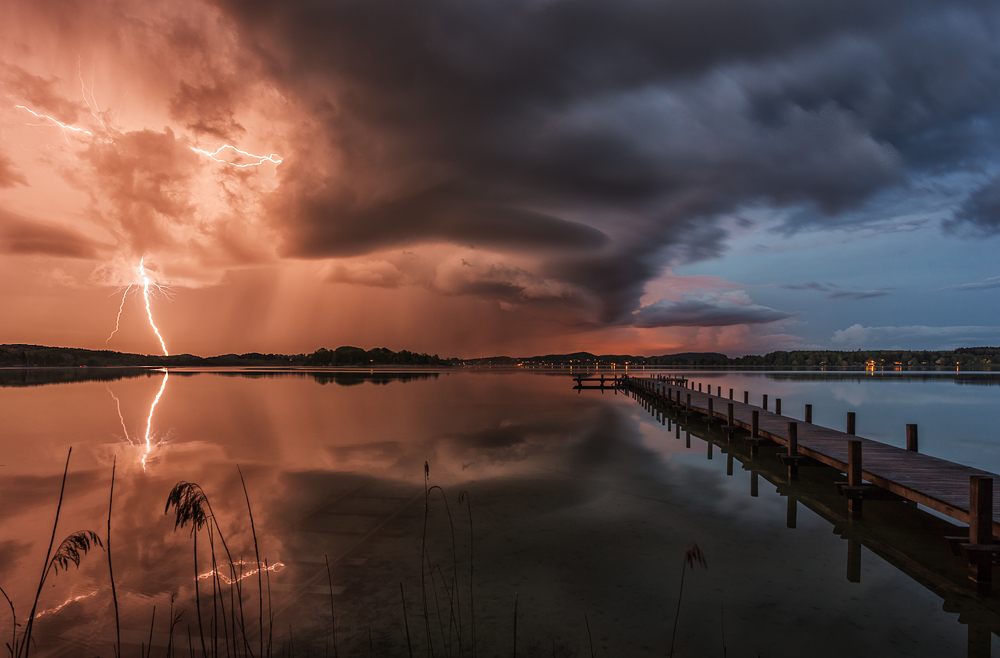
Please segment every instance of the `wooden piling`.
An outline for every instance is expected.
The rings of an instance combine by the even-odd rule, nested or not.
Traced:
[[[759,410],[752,410],[751,431],[751,438],[757,438],[759,429]]]
[[[853,538],[848,538],[848,545],[847,578],[849,582],[857,583],[861,583],[861,552],[862,544],[860,540]]]
[[[918,428],[917,424],[906,424],[906,450],[914,452],[919,452],[918,447]]]
[[[744,398],[743,403],[745,404],[749,404],[749,391],[744,391]]]
[[[805,423],[812,423],[812,413],[813,409],[812,404],[805,404]]]
[[[787,437],[788,441],[787,448],[787,455],[793,458],[798,456],[797,422],[791,421],[787,423]],[[788,476],[789,480],[797,479],[798,471],[798,465],[796,460],[791,459],[787,461]]]
[[[862,485],[862,442],[856,439],[848,440],[848,486],[854,487]],[[862,511],[862,501],[860,497],[849,497],[848,502],[848,507],[849,515],[856,518],[860,518]]]
[[[780,415],[781,415],[781,399],[776,397],[775,402],[775,414]]]
[[[856,435],[856,416],[855,412],[847,412],[847,426],[846,433],[850,435]]]
[[[980,593],[989,593],[991,589],[993,553],[981,549],[993,543],[992,525],[993,509],[993,477],[972,475],[970,480],[969,523],[969,547],[973,551],[967,551],[970,570],[968,574]]]
[[[797,500],[793,495],[789,494],[787,498],[786,523],[786,527],[790,529],[795,529],[797,522]]]
[[[769,409],[768,408],[768,396],[767,394],[763,394],[762,399],[762,408],[765,410]]]
[[[715,419],[714,420],[713,398],[709,397],[707,401],[708,410],[707,411],[706,423],[710,426],[712,425]]]
[[[729,390],[729,399],[732,400],[734,399],[734,395],[733,390],[731,387]]]

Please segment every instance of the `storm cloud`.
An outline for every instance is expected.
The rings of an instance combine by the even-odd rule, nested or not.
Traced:
[[[312,121],[297,135],[299,158],[282,166],[283,185],[270,199],[270,211],[283,222],[285,255],[318,258],[372,253],[415,242],[438,242],[500,250],[534,250],[541,255],[535,274],[590,291],[604,321],[618,321],[637,308],[642,286],[667,262],[719,254],[727,236],[718,218],[746,204],[809,207],[808,222],[834,228],[845,210],[857,211],[876,193],[904,185],[913,172],[955,164],[955,155],[984,156],[983,127],[992,135],[998,106],[998,11],[992,3],[822,2],[480,2],[472,5],[441,0],[418,5],[389,0],[378,2],[218,2],[262,59],[276,86],[311,110]],[[887,293],[879,290],[837,293],[832,297],[865,298]],[[962,221],[982,222],[971,210]]]

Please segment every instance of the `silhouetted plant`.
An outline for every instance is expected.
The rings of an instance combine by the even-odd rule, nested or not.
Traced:
[[[66,571],[70,562],[79,567],[82,556],[87,554],[94,546],[104,547],[97,534],[89,530],[78,531],[68,536],[59,546],[53,556],[52,550],[58,526],[72,450],[71,446],[68,451],[52,533],[46,554],[42,574],[26,627],[20,643],[15,642],[15,646],[11,648],[11,654],[16,658],[22,657],[27,658],[30,652],[32,632],[39,599],[46,580],[53,569],[58,572],[59,567]]]
[[[71,534],[65,538],[58,548],[49,565],[49,571],[54,570],[57,575],[60,568],[64,571],[68,570],[69,564],[73,563],[78,569],[82,558],[94,547],[103,547],[102,541],[95,532],[88,530],[82,530]],[[48,576],[48,570],[45,575]]]
[[[692,542],[685,552],[684,559],[682,566],[682,576],[679,590],[679,596],[672,637],[670,655],[672,658],[674,651],[674,644],[683,593],[684,577],[688,567],[694,570],[696,564],[699,564],[707,570],[707,562],[703,554],[697,544]]]

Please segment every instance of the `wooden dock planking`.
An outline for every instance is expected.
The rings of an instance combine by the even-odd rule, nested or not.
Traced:
[[[684,387],[684,395],[690,394],[691,409],[704,415],[708,414],[708,400],[713,398],[713,417],[728,421],[727,404],[732,403],[734,408],[734,425],[750,431],[752,412],[757,411],[759,416],[758,435],[787,447],[787,422],[797,422],[798,453],[846,473],[848,466],[848,441],[854,439],[862,442],[862,478],[872,484],[964,523],[969,523],[970,477],[976,475],[992,478],[1000,484],[1000,475],[824,427],[786,416],[734,399],[722,398]],[[660,396],[669,388],[678,389],[677,385],[653,380],[653,389],[646,383],[638,384],[640,392]],[[993,534],[1000,537],[1000,485],[993,490]],[[624,381],[645,382],[650,380],[630,378]],[[663,391],[658,393],[655,388],[658,383]]]

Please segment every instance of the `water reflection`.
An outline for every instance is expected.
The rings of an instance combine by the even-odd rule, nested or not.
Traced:
[[[196,578],[212,570],[205,552],[194,570],[192,537],[161,512],[169,491],[180,480],[200,483],[209,497],[240,575],[256,570],[255,543],[267,571],[242,580],[249,643],[258,654],[258,576],[263,575],[265,609],[274,612],[274,653],[294,638],[297,655],[332,653],[330,598],[336,607],[339,651],[349,654],[406,655],[405,612],[415,653],[424,655],[429,637],[440,655],[450,634],[449,591],[461,591],[462,626],[468,627],[474,593],[479,653],[505,654],[511,651],[514,592],[518,593],[518,654],[587,655],[589,623],[597,653],[624,655],[664,655],[670,645],[684,550],[694,540],[705,553],[710,570],[688,573],[676,642],[678,656],[721,652],[723,639],[731,655],[818,656],[871,652],[887,655],[962,655],[969,639],[965,624],[982,612],[987,629],[996,628],[994,603],[963,594],[963,565],[930,539],[946,523],[897,503],[872,503],[863,522],[849,523],[825,469],[804,469],[791,485],[779,461],[765,448],[752,460],[746,448],[691,421],[641,407],[625,395],[573,391],[570,377],[473,373],[356,373],[321,387],[315,373],[254,374],[185,373],[156,371],[112,383],[115,406],[101,378],[65,386],[5,389],[0,395],[0,413],[6,420],[0,482],[0,583],[19,607],[34,596],[36,564],[44,556],[67,443],[75,444],[61,528],[105,528],[112,459],[122,453],[124,427],[142,417],[154,448],[145,462],[118,463],[112,538],[125,653],[133,656],[149,638],[151,611],[155,604],[154,653],[163,655],[170,638],[169,611],[184,611],[174,636],[178,655],[186,655],[188,625],[198,654],[200,641],[194,603]],[[38,655],[109,655],[114,628],[106,563],[99,553],[85,556],[79,571],[63,572],[48,585],[38,609],[59,609],[37,621]],[[431,500],[425,535],[423,462],[448,496]],[[423,614],[421,545],[426,541],[434,582],[425,574],[430,633]],[[141,430],[127,432],[137,444],[146,441]],[[247,497],[252,505],[256,535],[250,524]],[[0,617],[0,637],[11,627]],[[236,463],[248,484],[245,497]]]

